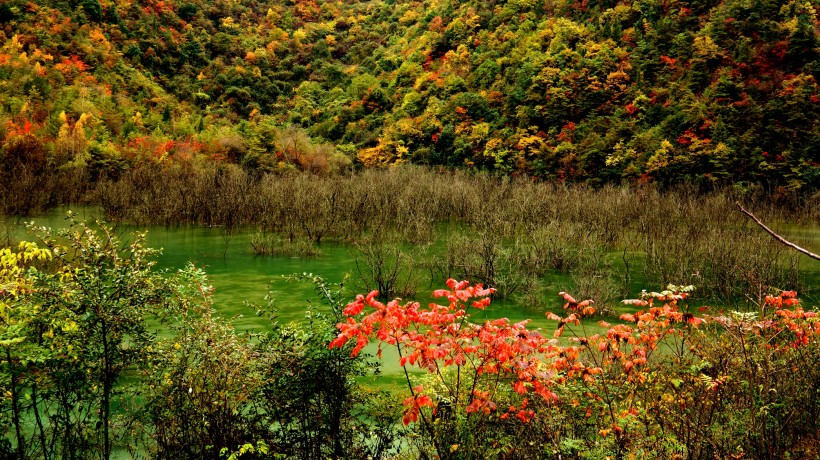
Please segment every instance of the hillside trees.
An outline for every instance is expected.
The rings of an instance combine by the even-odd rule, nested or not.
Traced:
[[[705,184],[761,183],[783,195],[817,188],[818,60],[817,8],[803,1],[747,3],[739,0],[680,2],[510,2],[398,0],[390,5],[360,2],[271,4],[252,2],[157,1],[141,4],[90,0],[75,4],[4,2],[0,62],[2,104],[0,118],[3,156],[17,155],[12,126],[32,125],[31,157],[52,157],[59,171],[66,143],[59,141],[63,112],[70,128],[84,116],[83,128],[70,133],[87,141],[75,145],[94,178],[116,174],[142,160],[165,161],[179,155],[270,169],[258,156],[279,154],[272,146],[234,152],[221,141],[233,135],[250,145],[261,126],[294,124],[306,130],[316,144],[331,143],[358,165],[379,166],[407,162],[481,169],[562,181],[672,183],[671,176]],[[285,158],[276,171],[317,169]],[[188,144],[185,149],[174,148],[171,142]]]

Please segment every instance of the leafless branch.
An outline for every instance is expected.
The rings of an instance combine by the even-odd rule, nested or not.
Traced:
[[[738,201],[736,204],[741,211],[753,220],[767,232],[780,242],[787,246],[808,256],[816,260],[820,260],[820,256],[809,251],[787,240],[766,226],[766,225],[750,212],[745,209]]]

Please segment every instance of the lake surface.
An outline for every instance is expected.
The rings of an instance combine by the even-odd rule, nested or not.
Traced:
[[[215,290],[213,307],[225,317],[231,318],[236,328],[245,331],[262,331],[269,327],[268,317],[256,315],[257,307],[266,305],[265,296],[269,291],[280,322],[300,322],[304,320],[306,310],[311,303],[321,312],[328,309],[317,296],[310,282],[293,280],[291,275],[305,273],[321,275],[328,282],[339,283],[355,271],[355,251],[349,246],[331,243],[322,243],[320,256],[309,258],[278,256],[257,256],[252,254],[250,240],[256,229],[238,229],[227,235],[224,229],[192,226],[162,227],[136,227],[118,224],[115,230],[125,238],[134,230],[148,230],[148,246],[163,249],[157,263],[161,269],[176,270],[191,262],[206,271]],[[508,318],[514,322],[531,319],[531,328],[543,328],[545,333],[551,334],[555,323],[546,319],[543,308],[532,308],[509,301],[495,301],[483,312],[476,312],[473,320],[479,322],[484,318]],[[5,232],[14,239],[32,239],[25,231],[24,221],[34,221],[36,225],[57,228],[65,226],[67,208],[57,208],[41,216],[30,218],[6,218],[0,231]],[[820,245],[820,228],[793,227],[788,230],[789,235],[799,239],[797,243],[816,250]],[[402,378],[401,369],[397,364],[398,359],[385,350],[382,384]],[[820,277],[820,264],[805,257],[800,264],[811,286],[816,286]],[[568,275],[557,273],[547,276],[544,282],[557,293],[571,285]],[[428,293],[444,286],[444,279],[435,281],[431,288],[425,282],[419,286],[417,300],[425,303]],[[92,219],[100,216],[100,211],[95,207],[73,208],[78,220]],[[543,303],[551,310],[560,311],[561,301],[556,295]],[[349,282],[344,290],[350,299],[359,291]],[[657,288],[642,285],[643,280],[635,279],[633,294],[640,292],[640,287]],[[590,322],[591,329],[597,332],[598,326]],[[632,309],[623,305],[621,310],[627,311]],[[814,299],[803,299],[811,304]]]
[[[312,304],[319,312],[329,310],[317,295],[311,283],[292,279],[294,274],[309,273],[319,275],[329,282],[336,284],[355,271],[355,255],[352,247],[331,243],[322,243],[320,256],[309,258],[252,255],[250,241],[255,229],[236,230],[229,235],[223,229],[192,226],[166,227],[162,226],[138,227],[119,224],[114,227],[123,239],[135,230],[148,230],[147,242],[150,247],[163,249],[157,261],[161,269],[176,270],[191,262],[205,270],[214,289],[214,308],[226,318],[231,318],[236,329],[244,331],[263,331],[271,325],[267,316],[257,316],[257,307],[266,305],[265,297],[269,291],[280,322],[304,322],[306,309]],[[512,302],[495,302],[483,312],[476,311],[476,321],[483,317],[492,318],[506,317],[515,322],[531,318],[533,327],[549,328],[555,322],[547,320],[542,311],[526,310]],[[5,229],[14,240],[32,239],[31,235],[26,233],[25,222],[33,221],[36,225],[57,229],[65,226],[67,208],[57,208],[43,215],[29,218],[5,218]],[[389,350],[384,350],[382,373],[378,383],[387,384],[404,377],[397,359]],[[94,207],[72,208],[78,220],[90,220],[100,217],[100,211]],[[417,300],[424,302],[425,296],[434,289],[445,288],[443,279],[435,287],[420,286]],[[351,299],[359,292],[349,283],[344,289]],[[555,305],[560,308],[557,295]],[[375,346],[366,349],[375,352]]]
[[[321,305],[311,283],[292,279],[295,274],[310,273],[321,276],[330,283],[337,283],[355,272],[355,250],[349,246],[331,242],[320,245],[321,253],[315,257],[262,256],[252,254],[250,240],[256,229],[236,229],[228,235],[221,227],[182,226],[168,227],[161,226],[137,227],[121,224],[114,224],[115,231],[124,239],[134,231],[148,230],[147,241],[149,247],[161,249],[163,253],[157,258],[158,268],[172,270],[180,269],[190,262],[205,270],[215,290],[215,308],[226,317],[243,316],[234,321],[238,329],[247,330],[266,327],[268,319],[255,317],[256,307],[247,304],[265,305],[264,299],[269,290],[281,322],[303,321],[306,307],[312,302],[315,307]],[[61,207],[40,216],[23,218],[6,218],[5,224],[13,239],[32,239],[25,229],[25,222],[33,221],[36,225],[57,229],[66,226],[66,212],[70,209]],[[525,311],[513,302],[493,302],[494,317],[507,317],[516,321],[532,317],[534,311]],[[92,220],[100,217],[100,211],[94,207],[72,208],[77,220]],[[426,283],[419,287],[418,300],[423,301],[426,292],[445,287],[443,279],[429,289]],[[360,291],[350,281],[344,289],[351,298]],[[538,323],[545,326],[549,323],[546,319]],[[559,306],[557,295],[555,304]]]

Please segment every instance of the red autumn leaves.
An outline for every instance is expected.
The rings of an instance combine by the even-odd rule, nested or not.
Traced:
[[[379,354],[384,344],[395,346],[398,352],[401,366],[416,366],[440,377],[450,400],[456,402],[467,414],[476,413],[490,414],[498,410],[495,397],[500,390],[498,384],[503,383],[512,391],[522,396],[532,393],[546,400],[558,398],[548,387],[551,375],[543,365],[545,356],[555,353],[558,348],[539,333],[526,329],[527,321],[513,324],[506,318],[491,320],[478,324],[470,322],[468,309],[483,309],[490,304],[490,295],[495,291],[479,285],[472,286],[466,281],[457,282],[451,279],[447,283],[449,289],[433,291],[433,298],[445,300],[442,304],[432,303],[425,307],[417,302],[401,303],[396,299],[385,304],[377,300],[377,292],[359,296],[345,308],[346,322],[338,324],[339,334],[330,344],[331,348],[344,346],[348,341],[356,343],[351,352],[354,357],[374,338],[379,344]],[[403,402],[408,407],[404,419],[405,424],[418,420],[420,407],[433,407],[433,402],[421,386],[411,386],[411,396]],[[520,419],[527,419],[531,416],[526,396],[521,404],[505,414],[512,413]],[[456,370],[455,381],[449,381],[444,372],[447,368]]]
[[[678,302],[689,297],[685,289],[643,294],[643,298],[623,303],[645,309],[619,317],[626,323],[613,326],[603,321],[597,323],[608,330],[602,334],[588,334],[581,320],[597,313],[591,300],[579,301],[563,291],[565,317],[549,312],[547,317],[558,322],[554,339],[548,339],[538,331],[528,330],[526,321],[512,324],[506,317],[477,324],[470,321],[470,308],[483,309],[489,305],[493,289],[449,279],[448,288],[434,291],[431,296],[444,301],[423,306],[418,302],[401,303],[397,298],[385,304],[377,300],[378,292],[360,295],[343,310],[347,320],[337,325],[340,334],[329,344],[334,349],[353,341],[352,356],[357,356],[370,341],[378,342],[378,356],[385,344],[397,348],[400,367],[415,366],[433,375],[437,389],[428,392],[422,385],[413,385],[410,373],[405,373],[410,394],[403,402],[406,408],[403,422],[407,424],[423,419],[425,407],[434,412],[439,401],[446,400],[448,405],[467,414],[494,414],[503,420],[513,416],[526,423],[536,416],[531,398],[548,405],[559,401],[557,386],[574,380],[580,383],[592,398],[617,381],[637,385],[644,383],[651,370],[650,360],[652,353],[666,337],[682,335],[686,329],[704,324],[706,320],[678,310]],[[796,293],[785,292],[778,296],[767,297],[766,305],[776,308],[776,315],[784,319],[808,319],[816,313],[780,308],[797,305]],[[796,334],[796,343],[803,343],[809,335],[820,333],[818,322],[813,328],[791,327],[787,320],[784,327]],[[558,339],[566,330],[571,330],[570,345],[562,345]]]

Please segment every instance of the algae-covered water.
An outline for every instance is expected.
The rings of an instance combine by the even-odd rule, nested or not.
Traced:
[[[250,241],[255,229],[235,229],[228,234],[220,227],[178,226],[174,227],[154,226],[146,228],[117,224],[114,229],[123,239],[136,230],[147,230],[147,246],[163,250],[156,263],[160,269],[177,270],[191,263],[205,270],[214,289],[214,307],[224,318],[230,318],[237,329],[244,331],[263,331],[271,324],[267,315],[257,316],[258,307],[267,305],[265,298],[268,293],[271,299],[279,322],[300,322],[311,305],[319,311],[327,309],[310,282],[294,279],[294,275],[305,273],[319,275],[329,282],[339,283],[355,271],[355,253],[351,247],[332,243],[322,244],[320,254],[315,257],[259,256],[252,254]],[[5,218],[3,233],[13,240],[33,239],[32,235],[27,234],[25,223],[33,221],[35,225],[56,229],[66,226],[66,208],[58,208],[40,216],[28,218]],[[533,318],[533,327],[549,327],[549,322],[542,313],[523,310],[513,302],[497,302],[484,312],[475,312],[479,315],[494,318],[507,317],[513,322]],[[389,385],[403,377],[397,358],[392,359],[391,350],[385,350],[378,385]],[[93,220],[100,216],[99,210],[93,207],[72,208],[77,220]],[[358,291],[350,282],[344,289],[351,300]],[[417,300],[424,301],[426,285],[421,287]],[[441,280],[434,288],[443,288],[445,280]],[[375,352],[375,346],[367,349]]]
[[[328,282],[337,283],[355,274],[355,249],[349,246],[331,242],[321,244],[320,254],[314,257],[262,256],[252,254],[250,241],[256,231],[252,229],[235,229],[229,233],[220,227],[181,226],[167,227],[161,226],[137,227],[115,223],[116,233],[126,240],[131,232],[147,230],[147,242],[149,247],[161,249],[162,253],[157,260],[159,269],[176,270],[191,262],[206,271],[215,290],[214,297],[215,308],[226,317],[235,318],[234,325],[241,330],[266,327],[269,319],[256,316],[256,306],[264,305],[266,294],[270,293],[279,321],[302,321],[307,307],[311,303],[318,308],[321,304],[310,283],[294,279],[293,275],[309,273],[321,276]],[[35,225],[57,229],[65,226],[67,208],[57,208],[43,215],[29,218],[6,218],[5,228],[14,240],[31,239],[25,228],[25,223],[33,221]],[[508,302],[494,302],[492,317],[506,317],[516,321],[532,317],[534,312],[530,310],[523,311],[520,305]],[[99,210],[92,207],[71,209],[78,220],[93,220],[100,216]],[[429,289],[426,283],[419,287],[418,300],[423,300],[425,293],[445,286],[442,278]],[[352,281],[344,288],[352,299],[358,291]],[[546,327],[547,321],[538,319],[537,323]]]
[[[356,254],[351,246],[332,243],[322,243],[319,256],[307,258],[282,256],[259,256],[252,254],[250,241],[256,230],[251,228],[226,231],[221,227],[177,226],[173,227],[155,226],[145,228],[118,224],[115,230],[125,238],[135,230],[148,230],[147,240],[150,247],[161,248],[162,252],[157,261],[160,269],[177,270],[190,262],[206,270],[215,289],[214,308],[226,318],[231,318],[236,329],[247,331],[261,331],[270,326],[269,318],[256,315],[259,306],[266,305],[265,296],[269,293],[280,322],[303,322],[309,304],[320,310],[327,308],[317,296],[310,282],[294,280],[292,275],[306,273],[319,275],[329,282],[337,283],[354,274]],[[512,300],[496,301],[484,312],[475,312],[474,321],[505,317],[515,322],[531,318],[531,328],[543,328],[545,333],[551,333],[555,322],[546,320],[544,309],[560,310],[561,301],[556,294],[545,300],[540,308],[523,305]],[[0,229],[0,237],[14,240],[31,239],[26,233],[24,222],[33,220],[35,225],[56,228],[65,226],[67,208],[57,208],[43,215],[31,218],[5,218]],[[810,248],[820,248],[820,228],[788,227],[788,235]],[[809,286],[815,291],[820,280],[820,263],[806,257],[801,260],[801,269]],[[543,280],[548,292],[570,289],[571,278],[563,273],[547,274]],[[401,369],[388,353],[384,355],[381,382],[386,383],[401,378]],[[444,279],[420,283],[416,300],[426,301],[427,292],[444,287]],[[72,209],[79,220],[89,220],[100,217],[100,211],[93,207]],[[646,286],[640,277],[631,280],[629,287],[634,296],[642,288],[659,289],[659,286]],[[351,299],[358,290],[350,280],[345,287],[345,294]],[[612,254],[613,269],[618,269],[619,256]],[[599,332],[596,325],[590,323],[588,331]],[[803,298],[812,304],[817,299]],[[627,311],[629,307],[621,306],[620,310]]]

